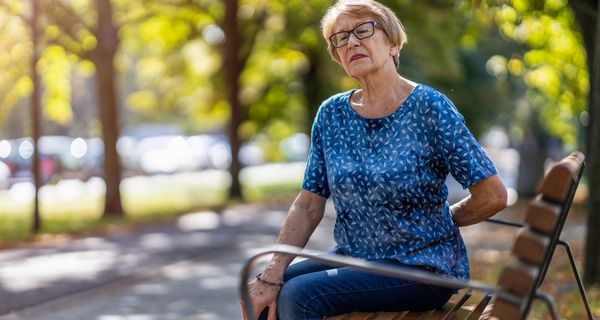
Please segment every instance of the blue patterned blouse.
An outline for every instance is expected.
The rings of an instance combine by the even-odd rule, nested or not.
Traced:
[[[353,90],[330,97],[320,107],[312,128],[311,146],[302,188],[327,198],[332,194],[336,213],[334,237],[337,244],[336,251],[342,254],[369,260],[394,259],[406,264],[419,266],[436,273],[462,279],[469,279],[469,265],[465,246],[458,229],[452,220],[447,199],[446,177],[450,172],[463,187],[467,188],[496,173],[494,165],[465,125],[464,119],[449,99],[434,89],[419,84],[397,111],[383,118],[371,119],[362,117],[351,108],[349,100]]]

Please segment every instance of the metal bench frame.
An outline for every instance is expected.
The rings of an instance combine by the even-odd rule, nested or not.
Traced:
[[[550,242],[546,249],[543,260],[535,279],[536,286],[525,296],[520,296],[512,293],[499,286],[495,286],[472,280],[465,281],[438,276],[429,272],[399,267],[394,267],[350,257],[301,249],[296,247],[280,245],[273,249],[258,253],[248,259],[244,265],[241,273],[239,289],[246,315],[253,315],[252,306],[249,302],[248,289],[248,282],[249,276],[258,262],[259,258],[272,254],[287,254],[297,257],[309,258],[324,264],[335,266],[350,266],[363,271],[386,276],[427,283],[438,286],[452,288],[467,288],[466,292],[459,300],[446,314],[443,319],[453,319],[457,312],[470,297],[473,290],[484,293],[484,297],[468,315],[466,319],[477,319],[493,297],[517,306],[522,306],[518,319],[525,319],[534,300],[540,300],[546,305],[553,320],[559,320],[556,305],[551,297],[539,290],[544,280],[557,244],[565,248],[583,302],[589,319],[594,320],[589,304],[583,283],[579,274],[569,243],[559,238],[566,220],[574,196],[585,167],[582,154],[576,153],[570,155],[581,160],[579,170],[572,180],[566,198],[562,201],[554,201],[550,199],[543,198],[543,200],[560,206],[560,211],[554,232],[550,235]],[[527,226],[523,224],[496,219],[488,219],[487,222],[513,227],[522,228]]]

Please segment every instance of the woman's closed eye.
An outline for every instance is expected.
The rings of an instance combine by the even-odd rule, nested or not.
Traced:
[[[370,26],[364,26],[355,30],[355,34],[356,34],[358,38],[362,38],[367,36],[370,35],[371,31],[369,27]]]

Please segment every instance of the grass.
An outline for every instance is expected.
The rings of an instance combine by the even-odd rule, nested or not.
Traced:
[[[99,232],[120,225],[135,224],[171,220],[179,215],[197,210],[221,208],[229,204],[228,195],[230,179],[226,172],[218,171],[197,172],[167,175],[129,177],[123,180],[121,185],[122,203],[126,215],[122,218],[102,217],[104,188],[103,182],[96,178],[87,182],[73,181],[62,181],[56,184],[42,187],[40,191],[41,239],[46,239],[47,235],[60,234],[75,234]],[[279,198],[290,198],[299,192],[303,169],[303,165],[290,164],[255,167],[241,172],[242,192],[245,200],[251,202],[268,201]],[[30,231],[32,220],[33,204],[31,187],[21,185],[9,190],[0,190],[0,247],[12,246],[21,242],[36,240],[40,235],[33,235]]]

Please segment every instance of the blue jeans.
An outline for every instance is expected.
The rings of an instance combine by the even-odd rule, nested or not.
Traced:
[[[405,310],[420,311],[436,309],[444,305],[456,291],[456,289],[438,287],[427,284],[406,280],[371,274],[348,267],[338,268],[321,264],[308,259],[298,263],[290,265],[284,276],[285,283],[281,290],[278,299],[277,311],[279,320],[321,319],[326,316],[352,312],[401,311]],[[410,267],[395,261],[385,260],[375,262]],[[268,319],[266,310],[261,315],[258,319]]]

